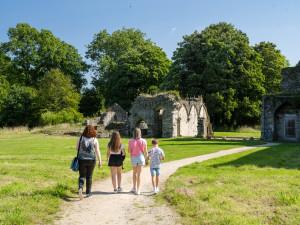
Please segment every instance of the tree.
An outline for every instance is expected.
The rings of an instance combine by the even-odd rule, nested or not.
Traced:
[[[8,94],[4,101],[2,109],[0,115],[0,122],[1,126],[12,126],[29,125],[34,123],[34,121],[37,117],[35,105],[36,95],[36,90],[32,88],[22,86],[12,85],[9,90]]]
[[[281,70],[286,67],[288,66],[288,62],[284,55],[281,54],[280,50],[278,50],[275,44],[270,42],[260,42],[254,46],[254,49],[260,54],[263,59],[262,71],[265,77],[265,81],[264,86],[266,90],[266,93],[278,93],[280,90],[280,86],[282,78],[281,74]]]
[[[79,111],[85,116],[92,116],[96,114],[101,111],[104,107],[104,97],[103,97],[100,92],[99,94],[95,88],[85,88],[82,93],[80,102],[79,107]]]
[[[42,79],[44,75],[52,69],[58,68],[65,74],[69,76],[76,87],[79,90],[86,81],[83,76],[87,69],[87,65],[74,47],[59,39],[53,35],[50,31],[42,29],[40,31],[27,24],[21,23],[14,28],[10,28],[8,31],[8,35],[9,41],[1,44],[1,47],[10,59],[12,64],[11,70],[7,79],[12,83],[17,83],[21,85],[36,87],[38,82]]]
[[[6,80],[4,76],[0,75],[0,112],[1,112],[5,101],[8,95],[9,91],[9,84],[7,80]]]
[[[54,69],[49,72],[41,79],[39,83],[38,96],[38,104],[41,111],[45,111],[58,112],[64,109],[72,108],[77,110],[80,99],[80,94],[76,90],[70,79],[66,76],[58,69]]]
[[[265,91],[263,86],[264,78],[261,68],[262,62],[262,58],[249,44],[248,36],[236,28],[232,25],[226,23],[212,24],[201,32],[196,31],[190,35],[184,36],[173,56],[173,62],[170,73],[163,85],[170,89],[179,89],[182,96],[192,96],[203,95],[207,105],[213,121],[216,125],[236,125],[252,123],[254,121],[258,124],[260,114],[256,112],[260,111],[261,98]],[[242,106],[246,101],[250,106],[246,112]]]
[[[149,87],[158,86],[161,84],[169,69],[170,63],[165,53],[149,39],[145,39],[145,34],[138,30],[132,29],[121,29],[110,34],[105,30],[100,31],[99,33],[95,35],[93,41],[88,45],[87,57],[93,61],[94,63],[93,69],[95,74],[93,84],[99,93],[103,93],[106,105],[110,105],[117,101],[124,108],[129,109],[132,101],[141,93],[146,93],[149,91]]]

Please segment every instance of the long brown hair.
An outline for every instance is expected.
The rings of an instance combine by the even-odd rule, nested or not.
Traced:
[[[96,137],[96,131],[94,127],[95,126],[89,125],[87,125],[84,130],[82,134],[82,136],[89,138],[94,137]]]
[[[112,134],[111,138],[108,144],[108,146],[110,149],[110,150],[114,152],[118,152],[120,148],[121,144],[121,137],[119,132],[118,131],[114,131]]]

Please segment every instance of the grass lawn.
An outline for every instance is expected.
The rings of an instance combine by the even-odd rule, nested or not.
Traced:
[[[231,132],[214,132],[214,137],[232,137],[249,138],[251,137],[256,138],[260,138],[261,134],[261,132],[259,131],[233,131]]]
[[[182,217],[182,223],[189,225],[197,224],[214,225],[258,225],[262,224],[275,225],[293,225],[300,224],[300,147],[299,143],[286,143],[278,146],[261,148],[200,163],[196,163],[179,169],[167,182],[166,187],[159,199],[169,202],[179,213]]]
[[[69,169],[70,162],[75,154],[75,143],[78,138],[72,137],[52,136],[19,131],[13,135],[9,132],[0,133],[0,225],[23,224],[50,224],[64,199],[76,196],[77,182],[78,175]],[[257,144],[259,142],[233,141],[210,141],[193,138],[180,138],[176,139],[160,139],[161,147],[165,150],[168,161],[212,152],[241,146]],[[109,172],[108,167],[104,166],[101,170],[95,169],[95,178],[99,179],[107,176]],[[107,139],[100,139],[101,154],[105,155],[105,147],[108,141]],[[126,157],[125,170],[130,170],[129,157]],[[128,139],[123,139],[124,143],[127,143]]]

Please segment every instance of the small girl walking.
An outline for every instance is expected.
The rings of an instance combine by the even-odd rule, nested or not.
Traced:
[[[114,131],[108,144],[107,148],[107,152],[108,166],[110,167],[112,183],[114,191],[114,193],[122,192],[121,181],[122,177],[122,170],[123,162],[125,158],[125,149],[123,144],[121,144],[121,139],[120,134],[118,131]]]

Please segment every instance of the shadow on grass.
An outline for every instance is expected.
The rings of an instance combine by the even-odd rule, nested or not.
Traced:
[[[254,165],[258,167],[271,167],[275,168],[296,169],[300,169],[300,143],[285,143],[277,146],[272,146],[265,149],[253,152],[237,159],[226,163],[218,164],[213,165],[212,167],[216,168],[220,167],[227,166],[239,167],[247,165]]]
[[[239,145],[250,146],[263,144],[266,143],[260,140],[211,140],[192,138],[183,138],[181,139],[175,139],[165,140],[161,140],[161,145],[175,145],[184,146],[203,145]],[[175,142],[180,142],[178,141],[182,141],[185,143],[177,143]]]

